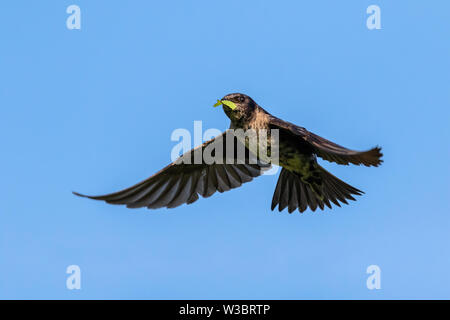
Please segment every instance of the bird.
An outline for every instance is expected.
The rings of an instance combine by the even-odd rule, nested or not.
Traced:
[[[381,147],[377,146],[367,151],[356,151],[348,149],[315,134],[301,127],[274,116],[257,104],[250,96],[240,93],[230,93],[219,100],[214,106],[222,105],[223,111],[230,120],[230,128],[218,136],[187,152],[175,161],[148,178],[126,189],[105,195],[91,196],[73,192],[77,196],[104,201],[110,204],[125,205],[129,208],[174,208],[184,204],[192,204],[201,197],[208,198],[217,192],[221,193],[237,188],[261,175],[273,165],[265,158],[259,157],[257,152],[249,146],[248,141],[229,133],[233,130],[278,130],[278,165],[281,169],[272,199],[271,210],[277,209],[281,212],[287,207],[289,214],[297,210],[302,213],[309,209],[313,212],[317,209],[332,208],[332,204],[341,207],[341,204],[348,204],[348,200],[356,200],[353,196],[361,196],[364,192],[339,179],[319,165],[318,158],[341,165],[360,165],[377,167],[383,162],[382,158]],[[211,154],[223,159],[223,161],[208,162],[200,156],[214,145],[224,146],[221,154],[213,148]],[[236,161],[236,151],[244,149],[243,161]],[[269,149],[274,148],[273,140],[268,138]]]

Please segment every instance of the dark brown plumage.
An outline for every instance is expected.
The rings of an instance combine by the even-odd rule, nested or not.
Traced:
[[[350,150],[318,136],[303,128],[275,117],[256,104],[251,98],[243,94],[237,93],[225,96],[222,100],[232,101],[236,106],[235,110],[225,105],[224,111],[231,121],[230,129],[279,129],[279,164],[282,168],[273,196],[271,208],[281,211],[287,207],[290,214],[297,209],[302,212],[309,208],[313,211],[327,207],[331,208],[331,203],[340,206],[340,202],[347,204],[347,200],[355,200],[354,195],[361,195],[363,192],[345,183],[328,172],[317,163],[317,156],[329,161],[344,165],[352,164],[378,167],[381,163],[381,148],[377,147],[367,151],[361,152]],[[256,155],[245,147],[245,163],[239,163],[237,158],[229,159],[227,149],[232,145],[236,152],[231,153],[235,156],[242,142],[233,135],[224,133],[185,154],[181,158],[147,179],[131,187],[115,193],[99,196],[88,196],[73,192],[77,195],[114,204],[123,204],[130,208],[146,207],[153,209],[164,207],[173,208],[185,203],[190,204],[198,200],[199,196],[208,197],[217,192],[223,192],[236,188],[262,174],[271,165],[258,158],[256,162],[249,162],[250,158]],[[223,149],[223,162],[209,164],[204,161],[198,164],[193,164],[197,154],[214,145]]]

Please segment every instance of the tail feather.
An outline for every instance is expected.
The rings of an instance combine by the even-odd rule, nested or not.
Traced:
[[[283,168],[280,174],[273,197],[271,208],[273,210],[278,206],[278,210],[281,211],[287,207],[290,214],[297,209],[299,212],[303,212],[309,207],[313,212],[318,208],[324,210],[325,206],[332,208],[331,202],[340,207],[340,202],[348,204],[347,200],[357,200],[351,195],[362,195],[364,192],[353,187],[336,177],[318,165],[317,165],[320,172],[320,176],[322,184],[320,189],[302,180],[300,175]]]
[[[288,208],[288,212],[291,213],[297,209],[298,203],[299,201],[298,196],[297,185],[297,181],[293,179],[291,179],[289,189],[290,187],[290,192]]]

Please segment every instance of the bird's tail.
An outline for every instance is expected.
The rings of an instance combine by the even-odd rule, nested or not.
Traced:
[[[309,207],[313,212],[319,207],[322,211],[325,205],[331,209],[331,202],[340,207],[339,201],[348,205],[347,199],[351,200],[355,200],[352,195],[362,195],[364,192],[353,187],[344,182],[333,175],[317,164],[319,181],[314,181],[314,183],[310,183],[303,180],[300,175],[296,173],[283,168],[280,174],[273,197],[271,209],[274,210],[277,205],[280,212],[287,207],[290,214],[298,208],[299,212],[303,212]]]

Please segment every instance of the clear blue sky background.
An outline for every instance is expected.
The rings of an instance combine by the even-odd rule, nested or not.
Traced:
[[[190,1],[23,1],[8,0],[0,3],[0,130],[1,138],[0,179],[0,298],[42,298],[211,299],[450,298],[449,126],[450,80],[450,3],[446,1]],[[315,213],[292,214],[269,211],[277,176],[264,176],[233,191],[170,210],[133,210],[75,197],[71,190],[92,194],[108,193],[127,187],[151,175],[170,161],[171,133],[175,128],[193,129],[193,120],[202,120],[204,128],[227,129],[229,122],[221,110],[211,108],[216,99],[235,91],[247,93],[270,112],[352,149],[366,149],[378,144],[383,147],[385,163],[380,168],[348,167],[324,163],[334,174],[367,193],[351,205]],[[82,290],[66,290],[66,267],[73,264],[81,266]],[[371,3],[381,6],[382,29],[369,31],[366,26],[366,9]],[[66,9],[71,3],[81,6],[82,30],[66,29]],[[373,263],[381,267],[381,290],[366,289],[366,268]]]

